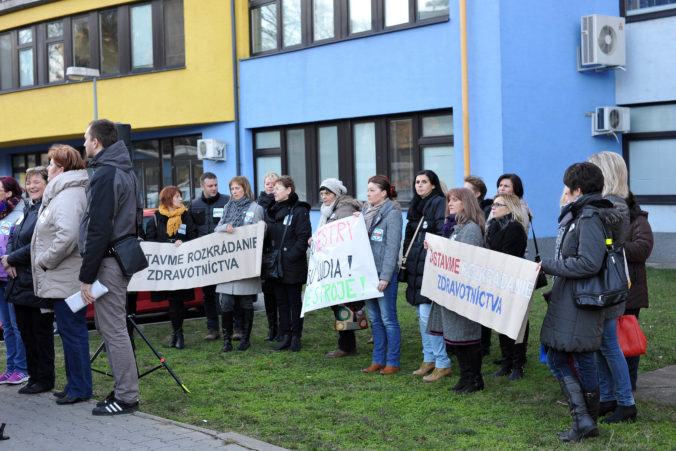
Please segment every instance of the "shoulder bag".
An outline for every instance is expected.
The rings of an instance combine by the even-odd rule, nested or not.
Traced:
[[[141,240],[138,236],[139,224],[138,218],[136,218],[136,234],[125,236],[117,240],[110,245],[107,252],[115,258],[120,267],[122,272],[125,277],[131,277],[135,273],[144,269],[149,266],[147,259],[140,245]],[[137,200],[137,208],[138,206],[138,195],[137,186],[135,182],[135,197]]]
[[[647,340],[638,323],[637,318],[633,315],[623,315],[618,317],[617,330],[617,335],[619,344],[624,356],[628,357],[646,354]]]
[[[410,242],[407,250],[400,264],[398,273],[397,278],[398,282],[402,282],[403,283],[407,282],[407,270],[405,264],[413,244],[414,243],[420,228],[424,220],[424,214],[420,220],[415,231],[413,236]]]
[[[606,253],[601,269],[598,274],[588,278],[574,279],[573,290],[574,299],[577,307],[588,309],[599,309],[618,304],[626,300],[629,292],[629,281],[623,246],[615,246],[603,226],[606,245]]]
[[[548,282],[546,275],[542,269],[540,269],[536,281],[535,285],[535,289],[538,289],[547,286]],[[538,263],[542,260],[540,256],[536,238],[534,231],[533,223],[531,222],[530,227],[531,225],[531,230],[536,254],[534,258],[534,262]]]
[[[279,247],[267,253],[263,254],[262,259],[261,275],[266,279],[282,279],[284,275],[281,258],[281,252],[286,233],[292,220],[291,218],[285,226]],[[288,215],[293,216],[293,208]]]

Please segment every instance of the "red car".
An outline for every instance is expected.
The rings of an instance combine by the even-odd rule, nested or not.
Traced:
[[[153,302],[150,299],[150,292],[137,292],[137,309],[136,314],[139,315],[154,313],[168,312],[169,306],[169,301]],[[203,294],[201,288],[195,288],[194,300],[185,302],[186,309],[194,308],[203,309]],[[143,215],[144,219],[144,227],[153,215],[156,209],[144,209]],[[87,314],[87,320],[94,320],[94,303],[88,307]]]

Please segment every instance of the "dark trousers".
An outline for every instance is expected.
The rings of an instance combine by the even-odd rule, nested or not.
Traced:
[[[14,304],[17,323],[26,352],[27,367],[31,383],[39,383],[48,387],[54,387],[55,378],[54,357],[55,359],[53,329],[54,313],[41,313],[39,308],[23,306]]]
[[[516,369],[522,369],[526,361],[526,354],[529,331],[529,322],[527,322],[523,342],[517,344],[514,340],[507,336],[499,333],[499,339],[502,357],[502,368],[507,370]]]
[[[219,318],[217,302],[216,286],[214,285],[202,287],[204,307],[207,326],[208,331],[219,331]]]
[[[169,299],[169,314],[173,329],[175,331],[182,328],[184,317],[185,319],[185,306],[183,300],[179,300]]]
[[[268,319],[268,327],[272,329],[273,328],[277,328],[278,321],[277,316],[277,305],[274,288],[274,282],[270,281],[264,281],[262,285],[262,289],[264,297],[264,301],[267,319]]]
[[[636,355],[638,356],[625,357],[626,362],[628,367],[632,391],[636,391],[637,376],[640,359],[640,355]],[[625,309],[624,315],[632,315],[639,319],[640,309]]]
[[[300,316],[302,305],[301,293],[302,287],[301,283],[295,284],[286,284],[278,282],[274,282],[274,287],[279,315],[279,319],[280,335],[291,335],[299,338],[302,336],[303,320]]]
[[[483,355],[487,355],[490,353],[491,339],[492,329],[488,327],[481,325],[481,350]]]
[[[77,312],[73,312],[63,299],[54,299],[53,304],[57,326],[63,347],[67,384],[63,390],[71,396],[88,399],[92,397],[92,376],[89,352],[89,335],[86,322],[86,307]]]

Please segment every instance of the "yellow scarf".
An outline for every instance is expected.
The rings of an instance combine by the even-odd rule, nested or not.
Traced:
[[[168,217],[167,228],[167,235],[171,237],[177,234],[178,229],[182,223],[181,219],[181,215],[186,211],[186,207],[182,205],[181,207],[171,212],[163,205],[159,205],[159,213],[167,217]]]

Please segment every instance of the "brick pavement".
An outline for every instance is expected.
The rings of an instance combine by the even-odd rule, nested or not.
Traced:
[[[0,450],[31,450],[69,451],[103,449],[110,450],[266,450],[281,450],[281,448],[235,433],[222,433],[177,422],[138,412],[133,414],[108,417],[92,416],[91,411],[95,405],[95,400],[64,406],[57,405],[51,392],[34,395],[17,394],[20,386],[0,385],[0,423],[6,423],[4,434],[10,440],[0,441]]]

